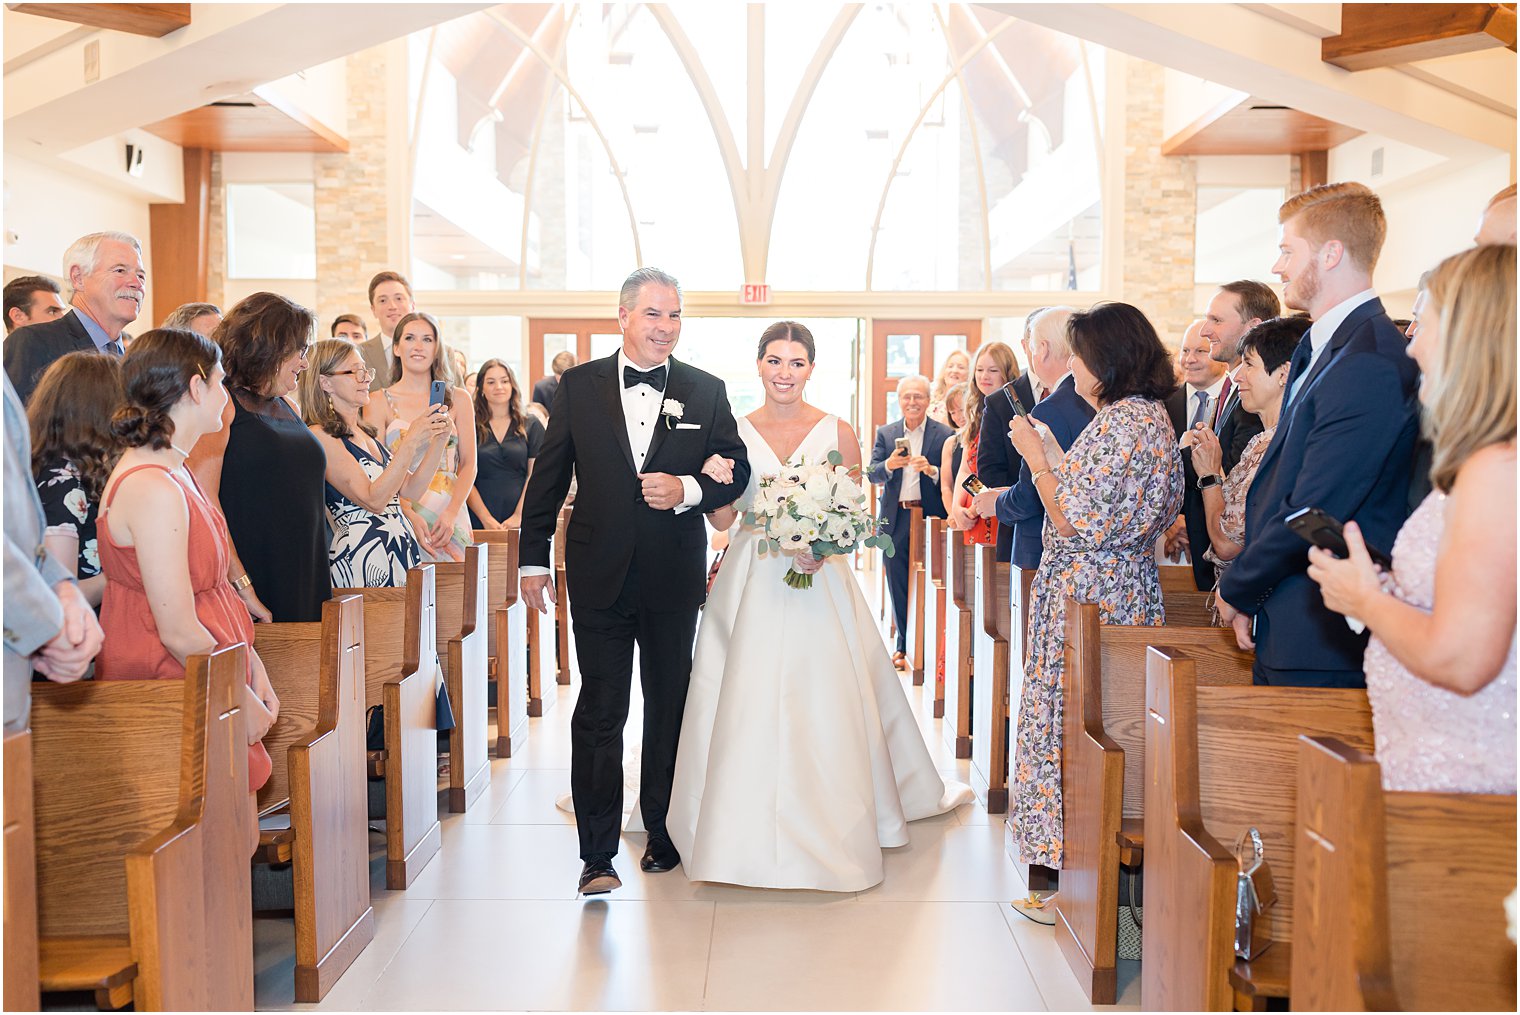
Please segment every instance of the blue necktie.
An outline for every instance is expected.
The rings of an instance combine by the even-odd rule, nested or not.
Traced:
[[[1291,405],[1298,392],[1300,382],[1306,374],[1313,357],[1313,351],[1310,333],[1306,332],[1295,350],[1290,363],[1290,370],[1287,386],[1288,393],[1283,406],[1284,412]]]
[[[1189,423],[1187,428],[1191,429],[1204,420],[1207,411],[1208,401],[1208,395],[1207,391],[1197,391],[1194,396],[1197,402],[1197,406]]]

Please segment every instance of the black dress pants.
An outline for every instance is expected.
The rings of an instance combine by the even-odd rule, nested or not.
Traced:
[[[896,625],[895,652],[906,652],[906,629],[907,623],[910,565],[910,534],[903,532],[900,541],[894,533],[895,555],[883,558],[883,565],[885,569],[888,589]],[[905,510],[903,516],[908,516]]]
[[[607,609],[587,609],[571,601],[572,627],[578,654],[582,685],[571,723],[571,789],[576,813],[581,859],[618,852],[623,798],[623,739],[629,708],[635,644],[638,648],[644,713],[640,801],[644,823],[651,836],[665,833],[675,761],[690,674],[698,609],[658,610],[655,604],[639,601],[635,571],[631,566],[617,600]]]

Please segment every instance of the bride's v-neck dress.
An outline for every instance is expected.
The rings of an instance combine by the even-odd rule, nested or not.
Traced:
[[[689,879],[760,887],[856,891],[874,886],[883,878],[882,849],[908,844],[907,822],[947,811],[973,799],[970,787],[944,781],[935,766],[870,609],[845,558],[828,558],[808,590],[793,590],[782,582],[790,558],[757,554],[759,531],[739,525],[702,614],[677,759],[668,828]],[[753,476],[738,506],[742,510],[753,500],[760,476],[777,474],[783,464],[747,418],[738,424],[748,449]],[[816,425],[789,459],[794,464],[819,462],[837,447],[838,418],[828,415]]]

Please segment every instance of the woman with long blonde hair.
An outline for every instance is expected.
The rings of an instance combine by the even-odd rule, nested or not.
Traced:
[[[949,391],[966,381],[971,367],[969,354],[963,349],[953,349],[946,356],[932,385],[928,415],[940,422],[950,425],[945,403]]]
[[[1327,607],[1363,622],[1373,633],[1363,661],[1384,788],[1392,790],[1515,794],[1516,790],[1516,480],[1516,247],[1508,244],[1471,249],[1442,261],[1432,273],[1409,352],[1423,370],[1419,397],[1424,407],[1423,426],[1433,445],[1430,493],[1403,526],[1393,546],[1392,574],[1379,574],[1354,522],[1344,526],[1349,559],[1311,548],[1308,575],[1319,583]]]
[[[997,539],[995,518],[978,518],[967,511],[972,499],[963,487],[964,480],[975,472],[980,431],[987,398],[1019,375],[1019,366],[1012,348],[1001,342],[993,342],[978,349],[966,403],[966,425],[961,430],[959,440],[965,452],[955,480],[955,500],[947,508],[954,527],[964,530],[966,545],[994,545]]]

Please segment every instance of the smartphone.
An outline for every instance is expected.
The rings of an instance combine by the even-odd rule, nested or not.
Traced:
[[[895,449],[897,454],[908,454],[910,451],[910,443],[909,438],[905,436],[895,438]]]
[[[966,477],[962,484],[963,489],[969,494],[974,497],[980,494],[988,489],[984,483],[974,473]]]
[[[1024,417],[1028,417],[1028,411],[1019,399],[1015,396],[1010,388],[1006,387],[1003,390],[1013,411],[1018,415]]]
[[[446,381],[440,380],[435,380],[430,384],[429,405],[448,405],[448,385]]]
[[[1294,532],[1309,543],[1327,550],[1344,559],[1350,555],[1344,538],[1342,523],[1318,508],[1307,507],[1290,514],[1283,521]],[[1393,562],[1388,554],[1368,544],[1367,550],[1373,562],[1387,572],[1392,572]]]

